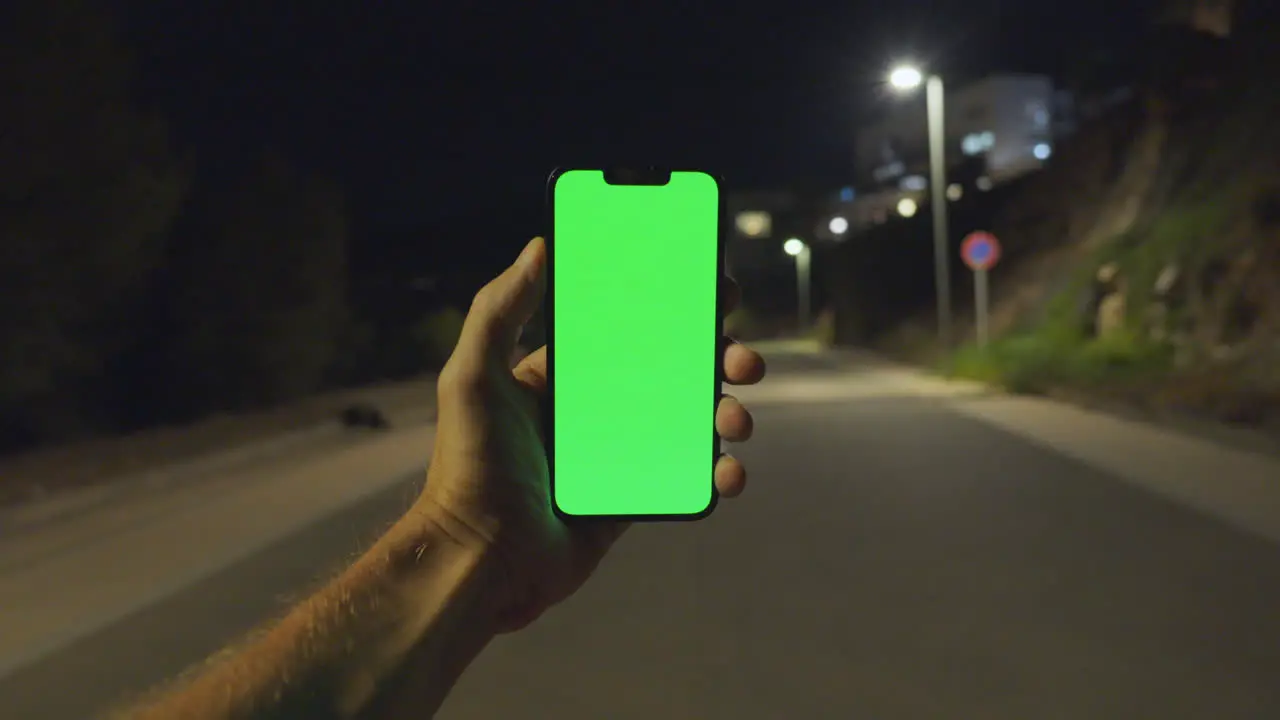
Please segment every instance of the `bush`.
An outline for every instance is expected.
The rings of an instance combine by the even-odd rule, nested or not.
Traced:
[[[964,349],[957,356],[958,360],[953,367],[953,373],[959,376],[999,385],[1013,392],[1024,393],[1041,393],[1060,382],[1065,369],[1063,362],[1063,350],[1047,337],[1023,336],[1001,341],[983,349],[972,347]]]
[[[1170,370],[1172,354],[1169,347],[1143,340],[1139,335],[1124,333],[1096,340],[1086,339],[1066,333],[1042,332],[1000,340],[984,349],[973,346],[964,347],[949,359],[944,368],[951,375],[998,385],[1012,392],[1027,394],[1042,394],[1056,388],[1095,387],[1115,382],[1162,375]]]

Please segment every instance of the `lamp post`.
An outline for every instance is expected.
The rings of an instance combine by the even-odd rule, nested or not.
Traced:
[[[803,240],[794,237],[785,241],[783,248],[785,253],[795,258],[797,275],[798,305],[798,314],[799,328],[801,332],[809,327],[811,310],[810,306],[811,302],[810,277],[811,269],[811,249]]]
[[[931,178],[930,183],[933,225],[935,280],[939,340],[944,348],[950,347],[952,318],[949,261],[948,222],[944,114],[944,84],[940,76],[932,74],[926,77],[919,69],[912,66],[901,66],[890,72],[889,83],[899,91],[910,91],[924,84],[926,93]]]

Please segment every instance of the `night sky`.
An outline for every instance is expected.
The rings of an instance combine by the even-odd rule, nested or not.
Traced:
[[[489,213],[535,225],[545,176],[553,166],[635,160],[705,167],[725,175],[733,187],[775,187],[800,183],[840,185],[852,168],[852,130],[860,116],[887,100],[877,85],[886,66],[899,56],[923,59],[954,80],[995,70],[1056,71],[1064,56],[1085,47],[1124,41],[1139,13],[1137,0],[958,0],[735,2],[649,0],[645,2],[425,2],[421,0],[232,0],[216,3],[118,0],[128,6],[126,28],[141,60],[141,92],[167,112],[184,147],[195,150],[209,173],[253,157],[267,146],[280,150],[296,164],[338,178],[351,194],[362,227],[419,226],[453,216]]]

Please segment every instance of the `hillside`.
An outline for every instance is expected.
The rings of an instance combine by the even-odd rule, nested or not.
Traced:
[[[1005,262],[992,274],[992,344],[988,349],[964,348],[946,361],[954,373],[997,382],[1019,391],[1079,394],[1125,400],[1158,409],[1185,410],[1247,424],[1280,423],[1280,133],[1280,99],[1270,76],[1280,45],[1260,31],[1260,20],[1240,37],[1224,40],[1184,29],[1162,28],[1143,50],[1143,68],[1131,99],[1086,125],[1059,148],[1050,167],[987,198],[985,209],[959,208],[952,216],[957,237],[985,219],[1007,247]],[[932,317],[917,314],[857,338],[846,337],[920,359],[928,357]],[[967,274],[961,267],[955,295],[962,314],[971,308]],[[960,338],[972,338],[971,312],[957,323]]]

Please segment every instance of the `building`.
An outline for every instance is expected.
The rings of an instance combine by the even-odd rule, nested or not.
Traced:
[[[985,160],[991,180],[996,183],[1039,168],[1052,154],[1058,124],[1065,120],[1065,97],[1055,91],[1050,78],[1034,75],[996,75],[948,92],[944,103],[947,162],[952,166],[967,157],[981,157]],[[859,129],[856,143],[858,184],[866,187],[896,184],[916,185],[927,181],[929,143],[926,110],[922,92],[900,101],[879,121]]]
[[[1001,74],[948,91],[944,103],[944,129],[948,170],[947,196],[954,201],[967,191],[982,191],[1042,167],[1051,158],[1057,139],[1072,131],[1074,114],[1068,94],[1056,91],[1049,77],[1023,74]],[[928,118],[923,91],[896,102],[882,118],[859,129],[856,140],[857,199],[842,209],[853,229],[884,221],[902,208],[909,212],[926,198],[930,174]]]

